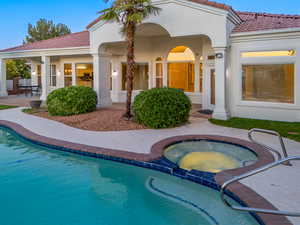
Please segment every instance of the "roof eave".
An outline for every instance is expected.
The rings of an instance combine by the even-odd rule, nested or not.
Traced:
[[[287,33],[296,32],[300,32],[300,27],[296,27],[294,28],[290,28],[276,29],[260,30],[256,31],[242,32],[235,32],[230,35],[230,37],[234,38],[235,37],[252,36],[263,35],[268,34]]]
[[[79,47],[75,47],[59,48],[55,48],[39,49],[21,50],[15,51],[11,51],[1,52],[0,50],[0,58],[4,58],[9,56],[12,57],[21,55],[25,57],[30,57],[36,54],[37,53],[44,52],[45,54],[46,55],[50,55],[51,57],[51,53],[55,52],[60,52],[60,54],[53,54],[53,56],[56,55],[60,55],[64,54],[64,52],[68,51],[68,52],[76,50],[81,51],[85,51],[86,55],[90,53],[90,46],[81,46]],[[76,53],[78,52],[74,52],[74,54]],[[68,54],[70,54],[69,52]]]

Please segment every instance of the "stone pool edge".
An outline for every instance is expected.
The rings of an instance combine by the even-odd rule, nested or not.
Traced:
[[[172,142],[177,142],[189,139],[204,139],[230,143],[243,146],[257,153],[259,158],[258,162],[250,166],[219,173],[215,177],[217,184],[220,185],[226,180],[235,175],[238,175],[274,161],[272,154],[265,150],[260,146],[240,139],[213,135],[196,135],[178,136],[165,139],[157,143],[152,146],[150,154],[135,153],[131,152],[98,147],[64,141],[51,138],[39,135],[31,131],[16,123],[4,120],[0,120],[0,127],[5,127],[11,129],[18,135],[27,140],[46,147],[51,147],[60,150],[87,156],[105,159],[152,169],[167,173],[172,175],[172,168],[153,162],[162,158],[164,149]],[[237,198],[249,206],[276,209],[272,204],[248,187],[240,183],[236,183],[230,186],[229,191],[235,194],[232,198]],[[262,214],[257,214],[260,220],[259,222],[268,225],[293,225],[285,216],[278,216]],[[205,181],[201,181],[201,178],[187,178],[186,179],[217,189],[215,185]]]

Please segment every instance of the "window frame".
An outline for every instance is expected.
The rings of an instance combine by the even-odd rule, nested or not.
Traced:
[[[247,52],[257,52],[262,51],[260,52],[271,51],[279,51],[284,49],[242,49],[238,52],[240,61],[239,64],[239,85],[238,83],[239,91],[239,101],[238,106],[246,106],[253,107],[257,106],[267,108],[282,108],[286,109],[290,107],[294,109],[297,105],[298,100],[297,79],[297,49],[293,48],[295,49],[295,55],[291,56],[282,56],[260,57],[242,57],[242,53]],[[294,102],[292,103],[277,102],[259,101],[252,101],[243,99],[243,66],[248,65],[281,65],[284,64],[294,64]]]
[[[150,80],[151,82],[150,70],[151,66],[150,62],[142,61],[139,61],[135,62],[136,67],[137,66],[142,65],[144,65],[148,67],[148,78],[147,83],[148,89],[145,89],[147,90],[151,89]],[[123,71],[124,73],[123,68],[124,68],[123,65],[127,66],[127,62],[125,61],[121,61],[121,91],[123,92],[127,92],[126,85],[126,78],[125,81],[125,87],[123,87]],[[144,90],[138,89],[134,89],[134,86],[132,92],[137,92],[144,91]]]
[[[57,83],[58,69],[57,64],[50,64],[50,75],[49,86],[52,87],[57,87]],[[53,67],[55,67],[55,74],[53,74]],[[53,79],[55,79],[55,85],[53,85]]]
[[[73,64],[70,62],[71,63],[65,62],[63,64],[63,71],[64,83],[64,87],[68,87],[66,85],[66,78],[71,78],[71,85],[69,86],[73,86],[73,72],[74,74],[73,68]],[[66,75],[65,72],[65,65],[71,65],[71,73],[70,75]]]
[[[94,66],[93,62],[75,61],[77,62],[73,62],[74,66],[74,70],[73,72],[75,76],[75,86],[81,86],[79,85],[78,84],[78,70],[80,70],[76,67],[81,64],[84,65],[82,64],[88,65],[92,65],[92,75],[93,79],[91,81],[91,88],[95,87],[94,86],[94,78],[95,80],[94,71]],[[73,84],[73,80],[72,78],[72,82]]]
[[[164,63],[162,59],[158,61],[156,60],[154,64],[155,68],[154,69],[154,84],[155,88],[159,88],[157,86],[157,80],[160,79],[161,79],[162,85],[163,88],[164,86],[164,70],[163,72]],[[158,72],[157,69],[157,65],[160,64],[161,66],[161,76],[157,76]]]

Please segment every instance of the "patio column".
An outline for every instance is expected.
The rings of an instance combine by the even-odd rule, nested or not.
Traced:
[[[222,47],[223,48],[216,48],[218,47],[214,48],[216,54],[215,63],[215,72],[216,76],[215,83],[215,93],[216,99],[214,111],[213,116],[213,118],[222,120],[226,120],[229,119],[229,114],[227,110],[226,101],[226,48]]]
[[[194,82],[194,92],[199,93],[200,91],[200,56],[196,56],[195,61],[194,68],[195,72],[194,70],[195,77]]]
[[[166,58],[163,58],[163,87],[168,87],[168,63]]]
[[[112,61],[112,69],[111,74],[112,72],[112,76],[111,83],[112,81],[111,88],[112,86],[111,95],[113,102],[119,102],[119,93],[122,89],[122,76],[121,61],[119,57],[114,57]]]
[[[7,91],[6,76],[6,61],[4,59],[0,59],[0,95],[1,97],[6,96],[8,95]]]
[[[49,92],[49,88],[50,70],[50,56],[42,56],[42,60],[41,71],[42,72],[41,76],[42,90],[42,94],[40,98],[41,100],[45,101]]]
[[[74,63],[72,63],[72,86],[76,86],[77,82],[76,71],[76,64]]]
[[[94,79],[94,89],[96,92],[98,96],[98,106],[101,107],[108,107],[112,105],[112,101],[111,98],[109,81],[110,77],[110,56],[111,55],[95,53],[97,54],[93,54],[93,59]]]

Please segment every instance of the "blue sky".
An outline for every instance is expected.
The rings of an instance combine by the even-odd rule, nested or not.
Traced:
[[[26,0],[28,1],[20,0],[0,0],[0,49],[6,48],[22,44],[22,42],[26,34],[28,23],[35,23],[40,18],[52,19],[56,23],[64,23],[71,28],[72,32],[76,32],[84,30],[87,24],[97,17],[96,12],[106,7],[102,0],[77,0],[73,1],[67,0]],[[253,0],[249,1],[245,0],[215,0],[217,1],[231,5],[236,10],[280,13],[291,14],[300,14],[300,0]]]

